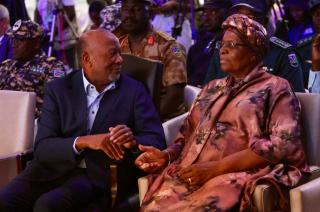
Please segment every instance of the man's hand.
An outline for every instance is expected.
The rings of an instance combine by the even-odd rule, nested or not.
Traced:
[[[139,145],[139,149],[144,152],[144,153],[139,156],[135,161],[135,164],[142,170],[149,173],[155,172],[161,168],[165,167],[166,164],[168,164],[168,157],[166,154],[168,153],[163,152],[158,149],[151,146],[147,146]]]
[[[312,71],[320,71],[320,34],[318,34],[315,38],[312,44]]]
[[[101,150],[112,159],[114,159],[119,160],[123,158],[124,152],[121,146],[110,141],[109,137],[111,136],[108,134],[96,134],[98,135],[93,135],[83,136],[79,137],[75,145],[76,149],[80,151],[87,148],[94,150]]]
[[[215,173],[217,166],[217,162],[206,162],[204,163],[194,164],[185,168],[179,170],[178,174],[179,178],[188,184],[193,187],[197,187],[201,186],[206,182],[217,175]]]
[[[117,126],[109,128],[110,134],[110,141],[120,146],[124,146],[124,147],[129,149],[134,147],[136,145],[136,141],[134,136],[130,128],[129,128],[125,125],[117,125]]]

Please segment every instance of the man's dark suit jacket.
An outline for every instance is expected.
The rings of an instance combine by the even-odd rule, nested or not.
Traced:
[[[55,80],[47,84],[45,90],[45,94],[42,112],[38,125],[38,131],[34,151],[34,159],[23,173],[29,180],[50,181],[65,176],[75,170],[81,159],[85,159],[87,169],[87,173],[93,184],[104,189],[108,189],[110,185],[109,166],[110,161],[107,156],[102,151],[86,150],[82,152],[80,156],[76,156],[73,149],[74,140],[79,136],[87,135],[87,101],[81,71],[76,71],[63,78]],[[160,149],[165,149],[165,143],[164,135],[161,123],[151,99],[147,93],[145,88],[141,83],[121,74],[120,78],[116,83],[116,89],[107,91],[101,101],[98,112],[91,130],[91,134],[106,133],[109,128],[120,124],[124,124],[130,127],[138,143],[144,145],[151,145]],[[134,154],[130,151],[126,151],[125,157],[122,161],[118,162],[118,191],[131,189],[137,185],[137,178],[140,177],[138,169],[134,164]]]
[[[11,59],[12,57],[12,46],[10,41],[7,35],[4,35],[2,40],[0,42],[0,65],[4,60]]]

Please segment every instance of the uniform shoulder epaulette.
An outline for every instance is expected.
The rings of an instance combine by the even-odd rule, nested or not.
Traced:
[[[308,37],[303,39],[299,41],[298,41],[297,45],[298,49],[300,47],[302,47],[311,43],[312,43],[313,39],[314,39],[315,35]]]
[[[270,39],[270,43],[271,42],[276,45],[284,49],[286,49],[292,47],[292,46],[291,44],[284,41],[276,37],[271,37]]]
[[[3,63],[0,64],[5,64],[13,60],[10,59],[7,59],[1,62]]]
[[[49,62],[56,60],[56,58],[54,57],[48,57],[47,60]]]
[[[161,37],[168,41],[174,41],[175,39],[169,35],[164,32],[160,31],[156,31],[157,34]]]

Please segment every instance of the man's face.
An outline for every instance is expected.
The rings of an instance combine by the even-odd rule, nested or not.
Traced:
[[[319,33],[320,31],[320,5],[319,5],[313,10],[312,15],[313,25],[317,33]]]
[[[122,28],[127,32],[130,33],[136,33],[142,31],[149,23],[150,16],[149,12],[148,5],[146,5],[140,1],[134,0],[126,0],[122,2],[121,13]]]
[[[40,44],[40,40],[36,38],[37,39],[27,40],[21,40],[13,38],[12,41],[13,54],[13,58],[19,60],[28,60],[32,58],[35,55],[39,48]]]
[[[222,9],[217,9],[209,8],[205,8],[203,14],[203,23],[206,30],[210,32],[214,32],[220,29],[221,27],[221,25],[224,19],[224,15],[226,15],[222,13],[226,10]]]
[[[92,41],[97,42],[104,48],[95,48],[90,51],[89,55],[91,63],[90,71],[87,71],[86,74],[90,80],[94,82],[98,82],[98,84],[107,84],[120,78],[120,74],[121,66],[123,61],[121,56],[121,52],[120,45],[118,40],[115,36],[114,38],[103,38],[98,41]]]

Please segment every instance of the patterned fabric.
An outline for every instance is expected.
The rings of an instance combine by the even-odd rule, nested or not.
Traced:
[[[102,25],[101,23],[100,28],[103,28],[107,30],[112,31],[119,27],[121,23],[121,3],[116,3],[118,4],[114,4],[106,6],[100,13],[100,16],[102,20]]]
[[[236,14],[231,16],[230,16],[223,22],[222,27],[225,30],[232,28],[236,30],[245,43],[249,45],[255,52],[259,53],[259,55],[263,56],[267,50],[268,44],[267,32],[265,28],[259,23],[251,19],[244,15],[240,14]]]
[[[305,156],[301,142],[300,105],[288,82],[281,78],[269,74],[259,65],[241,81],[237,82],[230,77],[212,81],[202,90],[193,105],[173,145],[167,148],[172,158],[178,158],[158,175],[150,175],[151,184],[142,204],[141,211],[229,211],[233,209],[240,211],[245,211],[253,209],[251,199],[256,183],[262,180],[270,182],[278,187],[282,185],[289,187],[296,185],[304,173],[309,171],[305,161]],[[204,164],[210,161],[219,161],[230,155],[237,153],[249,149],[271,163],[264,168],[224,174],[212,178],[199,188],[193,188],[179,179],[176,171],[179,166],[183,168],[196,164]]]
[[[11,38],[15,39],[24,40],[28,40],[33,39],[38,37],[42,37],[44,33],[44,29],[39,25],[36,23],[29,20],[23,20],[25,21],[19,20],[13,25],[13,27],[8,30],[6,34]]]
[[[43,102],[44,90],[44,86],[46,82],[50,81],[55,78],[64,77],[66,73],[64,68],[63,63],[52,57],[47,57],[43,51],[35,56],[32,60],[24,63],[16,60],[7,60],[3,62],[0,66],[0,90],[10,90],[23,91],[34,92],[37,94],[36,103],[36,118],[40,116],[40,109]]]

